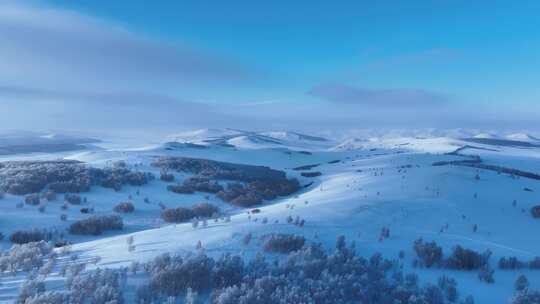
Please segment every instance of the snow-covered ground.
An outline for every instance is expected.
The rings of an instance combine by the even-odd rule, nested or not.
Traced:
[[[540,203],[540,181],[461,166],[432,166],[435,161],[467,159],[462,156],[446,154],[465,146],[460,152],[464,155],[478,155],[486,163],[540,174],[540,148],[503,146],[466,142],[459,138],[439,137],[402,137],[355,139],[340,142],[288,132],[250,132],[230,130],[204,130],[174,135],[167,140],[200,144],[206,147],[140,144],[145,148],[108,149],[50,154],[9,156],[3,159],[62,158],[80,160],[98,168],[119,160],[125,160],[130,167],[159,174],[159,170],[150,165],[157,155],[184,156],[247,164],[263,165],[286,171],[288,176],[298,178],[302,185],[310,185],[292,196],[268,201],[258,207],[260,213],[248,214],[246,209],[231,206],[215,197],[200,193],[185,195],[166,191],[167,183],[157,179],[142,187],[126,186],[120,191],[96,187],[84,195],[88,200],[84,207],[93,207],[96,214],[110,214],[113,206],[122,201],[134,202],[136,212],[124,216],[125,229],[121,232],[107,233],[101,236],[65,237],[75,243],[71,249],[82,259],[100,258],[95,267],[116,268],[129,265],[134,261],[148,261],[160,254],[193,251],[199,240],[207,253],[216,256],[224,252],[241,253],[249,257],[260,251],[260,243],[241,244],[243,237],[250,232],[255,239],[265,234],[279,232],[301,234],[311,241],[320,242],[327,248],[333,248],[337,235],[345,235],[348,240],[355,240],[359,253],[366,256],[378,251],[388,258],[396,258],[401,250],[405,252],[406,267],[412,270],[412,262],[415,256],[412,246],[415,239],[433,240],[443,247],[446,255],[456,244],[479,251],[492,250],[491,263],[495,269],[500,256],[515,256],[522,260],[529,260],[540,255],[540,242],[536,233],[540,228],[540,220],[532,218],[529,208]],[[453,271],[441,269],[416,269],[422,282],[433,282],[443,273],[457,279],[460,293],[473,295],[477,303],[506,303],[513,293],[515,279],[521,274],[526,274],[533,289],[540,289],[540,270],[496,270],[494,284],[479,282],[477,272]],[[59,202],[49,202],[44,213],[31,206],[15,207],[24,198],[8,194],[0,203],[0,231],[7,235],[18,229],[54,227],[63,231],[73,221],[88,217],[73,206],[61,213]],[[188,206],[207,200],[232,216],[230,221],[209,221],[207,227],[193,228],[191,223],[167,224],[160,219],[160,202],[168,207]],[[16,295],[21,278],[2,275],[0,279],[0,300],[10,304]],[[321,176],[313,178],[303,177],[293,167],[320,164],[311,170],[322,172]],[[286,223],[288,217],[305,219],[305,225],[301,227]],[[129,235],[133,237],[136,250],[128,251],[125,244]],[[506,138],[512,140],[535,139],[519,133]],[[390,228],[390,237],[380,241],[382,227]],[[493,138],[492,134],[479,134],[476,138]],[[60,213],[68,214],[68,221],[60,221]],[[3,248],[9,247],[8,239],[1,242]],[[185,176],[175,173],[180,181]],[[58,274],[49,280],[59,280]]]

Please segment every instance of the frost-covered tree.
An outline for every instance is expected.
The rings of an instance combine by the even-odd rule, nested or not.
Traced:
[[[45,291],[34,296],[26,298],[25,302],[23,303],[28,304],[64,304],[69,303],[69,297],[70,296],[65,293],[59,292]]]
[[[16,302],[21,304],[25,304],[27,300],[36,297],[45,292],[45,285],[43,281],[31,279],[24,282],[21,286],[18,297]]]
[[[433,266],[436,266],[441,264],[443,257],[443,252],[441,247],[434,242],[425,242],[420,238],[414,242],[413,248],[417,255],[419,259],[419,265],[429,268]]]
[[[75,222],[71,224],[69,228],[69,232],[73,234],[94,235],[100,235],[103,231],[112,230],[119,230],[123,229],[123,222],[121,217],[116,215],[107,216],[103,215],[101,216],[92,216],[86,219],[80,220]]]
[[[183,296],[189,297],[184,292],[191,288],[193,292],[204,292],[210,294],[209,302],[213,304],[284,303],[318,303],[323,304],[346,303],[364,303],[369,304],[390,303],[443,304],[458,300],[457,284],[452,279],[445,277],[440,280],[438,285],[419,286],[417,274],[404,274],[396,266],[395,261],[386,260],[379,254],[375,254],[369,260],[357,255],[353,245],[347,245],[343,237],[336,241],[336,251],[328,255],[320,244],[305,244],[299,250],[293,251],[275,262],[268,263],[262,254],[257,254],[252,260],[244,260],[241,256],[225,255],[216,260],[208,257],[201,253],[184,257],[178,256],[162,255],[142,267],[150,278],[149,284],[138,288],[137,295],[138,303],[162,303],[172,296],[177,298]],[[462,303],[473,304],[469,301]]]
[[[527,289],[529,285],[529,282],[526,276],[524,275],[520,275],[516,280],[514,284],[514,286],[516,291],[521,291]]]
[[[303,236],[288,234],[273,234],[265,236],[265,240],[263,246],[264,250],[268,252],[288,253],[292,251],[298,250],[303,247],[305,243],[305,239]]]
[[[522,290],[516,293],[512,298],[510,302],[512,304],[535,304],[540,303],[540,292],[536,291],[531,291],[527,289]]]
[[[479,280],[484,282],[490,284],[494,283],[494,277],[493,279],[494,270],[489,267],[489,265],[484,265],[480,270],[478,276]]]
[[[131,213],[135,211],[135,209],[134,205],[130,202],[122,202],[118,204],[113,208],[114,213],[115,212],[120,213]]]
[[[439,288],[443,291],[446,298],[449,302],[456,302],[458,298],[457,284],[455,280],[443,275],[443,276],[439,278],[438,283]]]

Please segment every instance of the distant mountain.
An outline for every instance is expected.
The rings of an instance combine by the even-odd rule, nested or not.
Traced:
[[[472,137],[472,138],[483,139],[497,139],[498,137],[497,135],[489,133],[480,133],[473,136]]]
[[[338,145],[333,148],[332,149],[332,150],[337,151],[348,151],[352,150],[361,149],[369,142],[369,140],[357,138],[351,138],[344,141]]]
[[[525,142],[538,143],[540,144],[540,139],[529,134],[525,133],[514,133],[512,134],[506,135],[505,138],[510,140],[521,141]]]
[[[325,138],[309,135],[288,131],[282,131],[278,132],[274,131],[275,132],[264,132],[260,134],[266,135],[273,138],[290,141],[301,141],[328,142],[329,140]]]
[[[331,147],[334,143],[326,138],[289,131],[279,131],[257,132],[233,129],[203,129],[193,131],[183,132],[172,135],[167,138],[167,142],[173,142],[188,143],[209,146],[231,146],[248,149],[269,148],[309,149],[323,149]]]

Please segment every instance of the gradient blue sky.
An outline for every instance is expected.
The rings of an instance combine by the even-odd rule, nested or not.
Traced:
[[[51,64],[24,72],[41,74],[43,70],[64,64],[65,68],[54,72],[47,81],[40,81],[39,75],[25,79],[16,73],[0,75],[0,99],[4,90],[12,98],[35,99],[39,94],[55,99],[91,100],[96,105],[110,97],[140,106],[156,103],[156,98],[143,98],[139,96],[158,96],[174,105],[186,102],[196,108],[233,107],[250,118],[264,110],[268,117],[281,117],[286,107],[309,112],[319,119],[352,119],[366,116],[366,110],[385,115],[391,121],[404,114],[444,117],[437,110],[443,108],[455,116],[449,121],[455,121],[470,109],[482,109],[486,121],[495,122],[499,117],[506,122],[533,121],[540,113],[540,3],[536,1],[198,1],[160,1],[151,3],[143,0],[91,1],[50,0],[25,2],[6,1],[4,7],[16,9],[9,16],[11,22],[0,23],[0,34],[12,39],[0,43],[0,54],[42,47],[32,37],[50,37],[45,43],[46,52],[31,51],[12,61],[43,63],[41,57]],[[43,24],[28,28],[28,12]],[[68,115],[60,109],[55,115]],[[17,70],[14,63],[6,70]],[[107,38],[100,41],[100,32]],[[135,103],[128,99],[137,96]],[[244,109],[252,105],[256,110]],[[48,28],[43,34],[41,26]]]

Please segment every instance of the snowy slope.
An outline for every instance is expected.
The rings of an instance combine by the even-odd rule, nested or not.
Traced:
[[[225,146],[234,147],[242,149],[259,149],[276,148],[296,150],[308,149],[309,150],[318,150],[328,148],[334,144],[333,141],[320,137],[295,132],[285,131],[259,132],[231,129],[202,129],[199,130],[184,132],[172,135],[167,137],[167,141],[171,142],[188,143],[206,146]]]
[[[540,173],[540,148],[498,147],[443,137],[422,138],[408,137],[377,138],[369,140],[351,140],[326,151],[312,149],[311,154],[295,153],[259,143],[256,149],[245,144],[246,134],[227,140],[238,144],[237,148],[214,146],[204,149],[185,147],[170,149],[164,146],[125,150],[104,150],[63,155],[67,158],[80,160],[99,167],[121,159],[144,170],[156,172],[149,164],[156,155],[188,156],[249,164],[265,165],[286,171],[289,176],[299,178],[302,185],[314,182],[296,195],[265,202],[257,215],[248,215],[245,209],[231,206],[215,198],[209,200],[231,215],[231,221],[209,221],[208,227],[193,228],[190,223],[169,225],[159,219],[159,201],[170,207],[187,206],[205,199],[203,194],[181,195],[165,191],[166,184],[158,180],[142,187],[127,187],[119,192],[96,188],[86,195],[97,213],[107,214],[115,203],[132,196],[137,212],[124,216],[126,229],[119,234],[108,233],[99,238],[89,237],[72,238],[76,243],[72,249],[83,260],[101,258],[95,267],[120,267],[129,265],[133,261],[147,261],[164,252],[191,252],[200,240],[208,254],[216,256],[224,252],[242,253],[249,257],[260,251],[260,242],[253,242],[248,246],[241,244],[245,233],[251,232],[255,239],[268,233],[281,232],[300,234],[331,249],[337,235],[345,235],[347,239],[356,241],[358,250],[366,256],[378,251],[386,257],[396,257],[401,250],[405,252],[406,267],[410,268],[415,255],[411,243],[418,238],[438,241],[447,255],[453,246],[459,245],[479,251],[488,249],[494,252],[490,262],[495,266],[501,256],[515,256],[526,261],[540,254],[540,244],[534,231],[540,230],[540,221],[530,217],[529,209],[540,202],[540,181],[524,178],[515,179],[505,174],[459,166],[432,166],[434,162],[467,159],[463,156],[446,154],[457,150],[463,155],[478,155],[487,163]],[[533,289],[540,289],[540,271],[495,271],[495,284],[486,284],[478,281],[476,272],[465,272],[436,269],[417,270],[422,282],[433,282],[443,273],[457,279],[460,292],[474,295],[477,303],[504,303],[513,294],[513,282],[519,274],[526,273]],[[50,225],[64,228],[72,220],[86,217],[71,209],[68,223],[62,223],[53,203],[44,215],[27,206],[21,210],[14,207],[21,197],[7,196],[0,208],[0,229],[7,232],[31,225]],[[0,293],[15,296],[18,284],[12,278],[1,277]],[[315,178],[304,178],[293,167],[320,164],[311,171],[320,171],[322,175]],[[272,133],[262,134],[284,142],[297,142],[305,139]],[[288,224],[288,216],[305,219],[304,228]],[[390,239],[378,240],[383,226],[391,229]],[[133,236],[136,249],[130,253],[126,248],[127,236]],[[151,197],[152,204],[144,204],[142,197]],[[202,132],[192,136],[193,142],[201,142],[199,136]],[[7,224],[14,217],[22,219],[16,223]],[[135,190],[140,190],[140,196],[136,196]],[[9,296],[0,299],[9,302]],[[472,231],[475,224],[479,231]],[[515,199],[518,206],[511,205]],[[262,224],[265,217],[269,223]]]
[[[505,136],[505,138],[511,140],[529,142],[539,144],[540,144],[540,139],[536,137],[526,133],[513,133]]]
[[[285,199],[260,208],[262,212],[250,220],[244,211],[233,216],[231,223],[210,223],[207,228],[193,229],[190,224],[179,224],[133,234],[138,249],[131,253],[125,251],[124,236],[94,241],[74,246],[85,256],[100,256],[102,265],[113,266],[126,266],[131,260],[145,261],[162,252],[191,251],[200,240],[208,253],[235,252],[240,246],[240,239],[248,230],[256,236],[278,231],[299,233],[315,241],[322,241],[330,248],[333,244],[336,235],[344,234],[350,239],[356,239],[358,248],[367,254],[381,250],[386,256],[396,256],[401,249],[411,261],[414,254],[411,248],[412,241],[420,237],[436,241],[448,251],[457,244],[480,251],[487,249],[493,250],[493,260],[497,261],[500,256],[517,256],[524,259],[529,259],[540,254],[540,247],[535,235],[527,232],[540,228],[540,222],[531,218],[527,212],[522,212],[521,208],[529,209],[538,200],[538,195],[524,192],[523,187],[535,187],[538,182],[524,179],[514,180],[506,176],[488,172],[482,173],[480,181],[473,179],[477,170],[455,167],[434,167],[430,165],[435,161],[454,157],[419,153],[397,154],[383,151],[381,155],[373,156],[368,153],[356,155],[342,163],[324,165],[318,168],[323,174],[316,184],[297,197]],[[451,274],[458,279],[460,288],[463,292],[474,294],[479,303],[494,303],[511,296],[513,281],[518,274],[500,272],[496,274],[497,282],[491,285],[477,283],[476,273],[456,273]],[[284,223],[288,216],[299,216],[307,221],[305,227],[300,228]],[[390,239],[379,243],[378,237],[381,227],[389,227],[392,232]],[[532,272],[528,275],[535,289],[540,287],[540,274]],[[426,280],[441,274],[438,270],[423,271]],[[396,167],[409,164],[414,166],[405,173],[400,173]],[[442,233],[438,232],[446,223],[450,228]],[[518,207],[512,207],[511,203],[515,198],[519,203]],[[262,217],[268,218],[269,224],[261,224]],[[480,228],[476,233],[471,229],[475,223]],[[242,248],[248,252],[255,252],[257,248]],[[292,211],[288,205],[295,205]],[[383,175],[373,173],[383,171]]]

